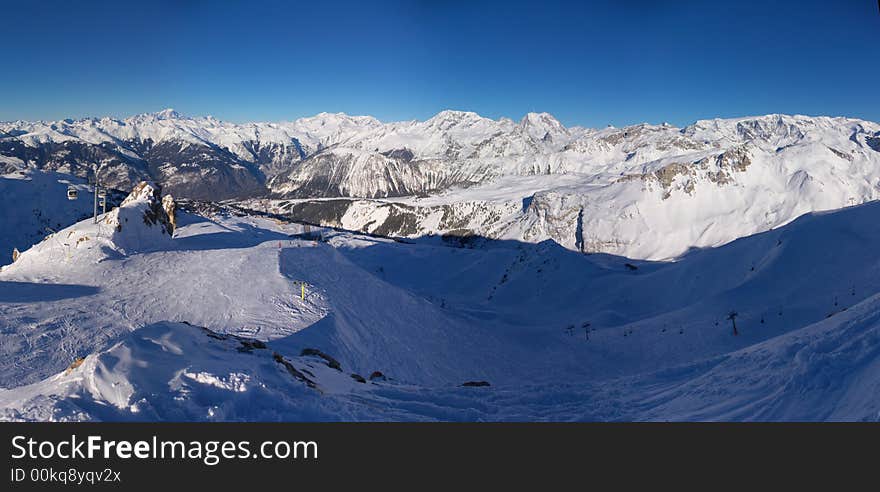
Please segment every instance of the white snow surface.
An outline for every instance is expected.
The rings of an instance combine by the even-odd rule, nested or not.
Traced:
[[[0,270],[0,399],[0,418],[15,420],[880,420],[880,263],[875,253],[880,245],[880,201],[826,213],[806,215],[784,226],[718,247],[691,251],[674,262],[647,262],[606,254],[580,255],[547,240],[536,244],[507,239],[457,249],[426,238],[408,243],[325,229],[317,241],[303,236],[301,225],[252,216],[180,214],[173,240],[127,251],[114,247],[113,231],[87,220],[62,230],[25,252],[18,261]],[[300,355],[305,348],[318,349],[340,363],[339,371],[317,355]],[[376,370],[388,377],[357,382],[352,373],[368,378]],[[465,381],[489,381],[490,387],[462,387]],[[91,238],[78,244],[63,243],[66,236]],[[728,317],[735,310],[737,335]],[[304,300],[298,281],[306,284]]]
[[[65,174],[27,170],[0,176],[0,232],[0,265],[11,263],[13,247],[23,251],[48,235],[59,230],[92,214],[93,204],[89,188],[82,180]],[[70,185],[77,190],[78,196],[77,200],[67,200],[67,190]]]

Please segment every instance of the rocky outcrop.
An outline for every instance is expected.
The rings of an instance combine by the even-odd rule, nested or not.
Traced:
[[[173,197],[169,194],[162,197],[162,207],[168,217],[171,228],[172,236],[176,226],[176,209],[177,205]]]
[[[107,214],[102,223],[113,228],[110,239],[116,247],[126,253],[149,250],[159,247],[167,246],[172,236],[174,228],[171,220],[165,210],[159,189],[156,185],[143,181],[138,184],[119,206]]]
[[[622,183],[637,180],[641,180],[647,183],[646,189],[650,189],[652,184],[658,185],[662,192],[661,197],[665,200],[671,197],[673,191],[678,190],[689,195],[693,194],[695,190],[695,183],[702,179],[718,185],[725,185],[735,182],[734,173],[743,172],[751,165],[750,153],[747,146],[743,145],[728,150],[713,156],[702,158],[693,162],[672,162],[664,164],[655,170],[638,174],[631,174],[620,177],[616,181]]]
[[[277,353],[273,353],[273,360],[284,367],[291,376],[304,383],[309,387],[314,389],[317,388],[317,384],[294,366],[291,362],[287,361],[282,355],[276,352]]]
[[[320,358],[324,360],[327,366],[338,371],[342,371],[341,365],[336,359],[330,356],[322,351],[318,349],[310,348],[306,348],[301,351],[301,356],[312,356]]]

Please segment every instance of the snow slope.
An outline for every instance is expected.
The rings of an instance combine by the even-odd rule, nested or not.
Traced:
[[[137,327],[166,320],[190,322],[223,333],[232,333],[268,340],[289,339],[286,343],[313,343],[331,350],[352,369],[369,373],[377,368],[371,366],[387,352],[400,354],[381,363],[384,370],[413,381],[454,380],[469,375],[472,367],[457,364],[460,358],[476,357],[471,337],[486,330],[468,325],[457,316],[363,272],[326,244],[290,236],[301,231],[300,226],[279,224],[263,219],[230,217],[217,223],[181,212],[174,240],[165,240],[157,224],[152,237],[144,238],[144,232],[124,225],[120,232],[110,220],[119,208],[95,224],[88,220],[63,230],[23,253],[20,259],[0,272],[3,330],[0,382],[3,386],[39,379],[66,367],[75,356],[93,352]],[[412,347],[427,343],[441,357],[426,360]],[[300,289],[294,282],[306,281],[308,296],[300,300]],[[309,333],[292,340],[289,336],[309,326]],[[491,341],[495,337],[487,332],[481,339]],[[499,376],[505,367],[493,369]],[[482,377],[488,370],[476,371]]]
[[[171,243],[144,250],[115,250],[112,235],[87,221],[60,232],[93,235],[93,243],[71,252],[49,238],[0,271],[1,401],[3,419],[355,420],[878,420],[878,341],[878,260],[880,201],[829,213],[809,214],[785,226],[714,248],[692,251],[675,262],[646,262],[608,254],[581,255],[555,244],[473,238],[454,242],[428,237],[404,243],[342,231],[322,230],[313,238],[303,236],[302,225],[221,212],[209,218],[182,212]],[[318,356],[300,354],[311,347],[338,361],[340,371]],[[366,377],[378,370],[389,379],[358,382],[350,373]],[[465,381],[490,381],[490,387],[461,387]],[[299,281],[307,282],[305,299],[300,299]],[[736,310],[736,336],[728,316]]]
[[[82,180],[69,175],[31,170],[23,171],[0,175],[0,212],[0,265],[11,263],[13,248],[24,250],[43,239],[44,237],[92,214],[93,203],[89,188]],[[78,199],[70,201],[67,197],[67,188],[72,185],[78,192]]]
[[[294,357],[291,362],[256,340],[222,335],[188,324],[163,322],[146,326],[126,336],[107,350],[88,356],[75,367],[35,384],[2,393],[5,405],[0,414],[5,419],[76,420],[91,419],[114,420],[275,420],[296,414],[302,420],[367,417],[369,413],[356,407],[349,411],[331,401],[332,394],[350,392],[359,384],[347,374],[329,367],[322,359],[315,357]],[[285,362],[299,372],[299,378],[286,368]]]
[[[643,419],[707,420],[795,420],[799,421],[844,420],[880,421],[880,299],[876,295],[833,317],[763,343],[697,365],[677,369],[678,374],[659,373],[648,380],[656,384],[638,404],[644,409]]]

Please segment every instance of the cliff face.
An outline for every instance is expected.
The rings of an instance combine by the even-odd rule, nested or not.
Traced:
[[[162,207],[168,217],[171,226],[171,230],[172,236],[174,230],[176,227],[176,209],[177,205],[174,199],[171,195],[164,195],[162,198]]]

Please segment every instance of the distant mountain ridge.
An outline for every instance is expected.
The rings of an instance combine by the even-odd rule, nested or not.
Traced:
[[[529,113],[518,122],[505,118],[493,120],[468,111],[443,111],[425,121],[383,123],[371,117],[324,113],[290,122],[233,124],[208,117],[190,118],[168,109],[123,119],[95,118],[49,122],[0,122],[0,154],[23,165],[84,176],[93,162],[106,162],[109,182],[125,190],[140,179],[151,178],[182,197],[216,200],[270,194],[281,197],[343,197],[376,198],[433,193],[455,186],[472,186],[501,176],[574,173],[593,174],[605,171],[632,173],[635,166],[666,157],[756,143],[759,147],[792,145],[818,130],[846,130],[857,148],[880,149],[880,125],[854,119],[771,115],[753,118],[703,120],[682,129],[645,124],[599,130],[566,127],[548,113]]]
[[[308,208],[321,223],[392,235],[467,234],[532,241],[550,238],[569,248],[659,259],[677,256],[689,248],[715,245],[786,223],[807,212],[837,208],[880,198],[880,124],[859,119],[781,115],[703,120],[683,128],[646,124],[604,129],[567,128],[548,113],[529,113],[518,122],[507,118],[492,120],[472,112],[444,110],[428,120],[384,123],[372,117],[325,113],[289,122],[233,124],[208,117],[188,118],[170,109],[123,119],[95,118],[49,122],[0,122],[0,173],[27,167],[85,176],[93,162],[105,163],[104,181],[125,191],[141,179],[153,180],[175,197],[211,200],[273,198],[276,212],[302,213],[301,200],[336,198],[344,201]]]

